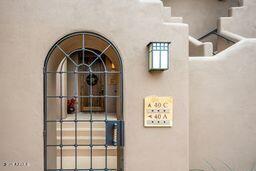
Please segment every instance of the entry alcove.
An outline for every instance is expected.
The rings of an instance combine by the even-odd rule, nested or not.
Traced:
[[[106,140],[107,136],[113,136],[106,134],[106,123],[109,121],[118,121],[123,120],[122,105],[122,64],[120,56],[114,45],[108,40],[99,34],[88,32],[79,32],[70,34],[59,40],[50,50],[45,61],[44,72],[44,130],[45,134],[44,138],[45,170],[64,170],[68,169],[89,170],[118,170],[122,169],[123,154],[123,148],[118,145],[107,145]],[[70,109],[75,109],[72,113]]]

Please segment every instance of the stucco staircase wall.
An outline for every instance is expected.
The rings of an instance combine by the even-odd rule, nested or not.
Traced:
[[[154,5],[160,7],[162,19],[163,24],[164,23],[183,23],[183,21],[182,17],[173,17],[171,13],[171,7],[166,7],[164,6],[162,1],[160,0],[139,0],[140,2],[148,5],[149,4]]]
[[[256,116],[256,105],[255,100],[256,96],[255,91],[256,81],[255,77],[256,73],[256,39],[244,39],[216,55],[211,57],[191,57],[190,60],[190,145],[190,168],[209,171],[211,166],[218,171],[230,170],[243,171],[255,170],[256,168],[252,169],[256,161],[256,136],[255,138],[256,128],[255,124]]]
[[[255,97],[254,88],[256,83],[254,75],[256,74],[255,65],[255,51],[256,41],[253,37],[254,28],[255,14],[250,13],[256,8],[251,4],[256,1],[243,1],[243,6],[229,8],[229,17],[220,17],[218,25],[218,33],[238,43],[226,47],[222,44],[223,51],[214,56],[191,57],[190,60],[190,169],[208,170],[211,166],[216,170],[220,171],[225,170],[255,170],[256,155],[255,148],[256,140],[254,135],[256,130],[255,124]],[[245,34],[251,34],[247,38]]]
[[[231,170],[251,170],[256,161],[256,155],[255,146],[256,142],[255,135],[256,131],[255,122],[255,114],[256,110],[255,106],[255,76],[256,72],[255,51],[256,40],[252,39],[254,32],[255,13],[256,9],[254,4],[256,1],[252,0],[241,1],[241,7],[234,7],[230,8],[228,17],[221,17],[218,22],[218,33],[223,36],[237,43],[231,45],[218,38],[217,46],[219,53],[213,56],[213,44],[209,42],[204,43],[192,37],[189,37],[190,44],[188,45],[193,49],[194,57],[190,57],[190,146],[190,169],[194,169],[208,171],[211,166],[218,171]]]
[[[246,8],[245,6],[241,6],[239,7],[231,7],[228,11],[228,17],[223,17],[219,18],[218,23],[217,29],[218,31],[217,33],[224,37],[217,36],[215,35],[217,38],[211,40],[212,44],[212,47],[208,46],[204,52],[200,52],[200,49],[205,48],[205,47],[201,45],[203,47],[199,48],[193,48],[193,46],[190,46],[190,55],[191,57],[195,56],[210,56],[215,55],[234,45],[237,42],[245,38],[234,32],[231,32],[224,29],[226,25],[227,28],[226,20],[233,20],[236,16],[240,16],[242,11]],[[245,4],[241,1],[240,5],[244,5]],[[211,43],[209,42],[204,42],[204,44]],[[190,42],[190,44],[195,44],[191,42]],[[214,35],[208,35],[210,36],[208,37],[212,36]]]
[[[241,0],[240,3],[241,6],[237,7],[231,7],[228,12],[228,17],[220,17],[218,21],[218,33],[223,36],[234,42],[238,42],[244,39],[249,38],[255,38],[256,36],[256,24],[255,15],[256,5],[256,1],[252,0]],[[216,48],[218,53],[228,48],[234,44],[220,37],[219,36],[216,43]],[[202,47],[197,49],[193,48],[194,49],[190,51],[190,56],[209,56],[204,50],[202,54],[202,49],[204,49],[205,48],[202,43]],[[193,41],[190,41],[190,45],[191,43]],[[206,50],[206,52],[210,52],[208,51]]]
[[[239,7],[234,7],[229,9],[229,16],[227,17],[221,17],[219,20],[219,29],[220,33],[229,36],[235,40],[240,40],[244,38],[255,38],[256,36],[256,24],[255,15],[256,5],[256,1],[252,0],[243,0],[242,3],[243,6]]]
[[[200,54],[203,54],[209,56],[211,55],[213,50],[212,45],[212,43],[210,42],[202,43],[204,42],[199,41],[195,38],[191,36],[189,36],[189,49],[193,49],[193,52],[190,52],[191,54],[200,56]],[[163,13],[162,11],[163,18],[165,22],[174,23],[183,23],[183,21],[182,17],[173,17],[171,13],[171,8],[169,5],[168,7],[164,6],[163,9]],[[143,0],[141,1],[145,1],[147,0]],[[159,1],[161,0],[157,0],[155,1]],[[162,1],[161,2],[162,4]]]
[[[228,17],[221,17],[218,21],[218,33],[224,37],[234,42],[237,42],[245,38],[244,35],[249,35],[248,38],[255,37],[256,33],[256,23],[254,19],[254,13],[256,9],[256,1],[250,0],[241,0],[239,4],[242,6],[236,7],[231,7],[228,11]],[[210,42],[203,42],[191,36],[189,38],[189,53],[191,57],[204,56],[212,56],[226,49],[234,44],[231,42],[220,37],[217,37],[217,39],[213,39],[209,38]],[[172,18],[170,13],[165,13],[165,18]],[[174,22],[170,19],[169,20],[170,22]],[[183,21],[180,18],[179,22]],[[243,23],[243,25],[240,24]],[[167,8],[169,7],[164,7]]]

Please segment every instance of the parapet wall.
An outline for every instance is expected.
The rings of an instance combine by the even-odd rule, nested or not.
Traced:
[[[190,58],[190,147],[190,169],[197,169],[210,170],[211,164],[217,171],[228,170],[226,164],[230,166],[233,170],[250,170],[256,161],[256,128],[255,124],[256,116],[256,93],[255,89],[256,85],[256,60],[255,56],[256,52],[256,39],[247,39],[241,41],[217,55],[213,57]]]
[[[243,6],[239,7],[234,7],[230,9],[229,13],[230,17],[224,17],[220,18],[219,24],[219,28],[221,32],[225,31],[229,32],[248,38],[255,38],[256,36],[256,22],[255,17],[256,5],[256,1],[254,0],[244,0],[243,2]]]

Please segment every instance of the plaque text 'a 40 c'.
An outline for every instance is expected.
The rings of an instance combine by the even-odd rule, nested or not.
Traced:
[[[149,96],[144,99],[144,126],[147,127],[172,127],[173,125],[173,98],[171,97],[161,97],[153,96]]]

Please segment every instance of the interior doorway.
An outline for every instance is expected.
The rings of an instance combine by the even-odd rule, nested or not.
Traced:
[[[107,39],[97,34],[89,32],[78,32],[66,36],[60,40],[51,48],[45,61],[44,72],[44,142],[45,170],[82,170],[123,170],[123,150],[124,128],[122,103],[123,99],[122,94],[122,64],[120,56],[114,45]]]

